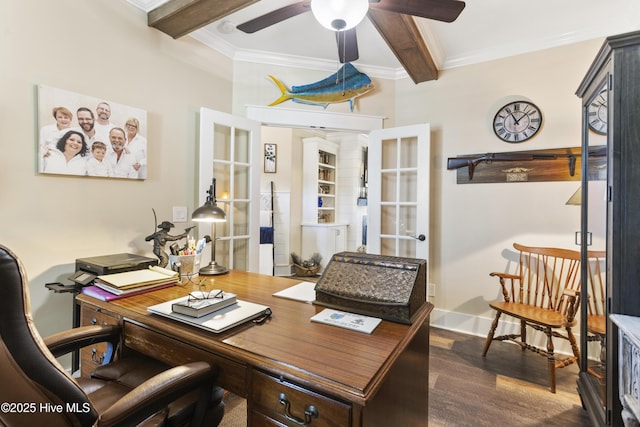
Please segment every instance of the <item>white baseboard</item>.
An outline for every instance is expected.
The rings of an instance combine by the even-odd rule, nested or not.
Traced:
[[[494,318],[490,318],[455,312],[434,308],[431,314],[430,326],[481,337],[486,337]],[[508,316],[502,316],[496,331],[496,335],[502,335],[515,333],[519,333],[520,324],[512,321],[502,319]],[[546,337],[544,334],[529,328],[527,336],[529,343],[546,349]],[[572,351],[568,341],[560,339],[555,339],[554,344],[556,353],[570,355]],[[579,341],[579,333],[575,327],[573,333]],[[480,355],[483,349],[479,347],[478,354]]]

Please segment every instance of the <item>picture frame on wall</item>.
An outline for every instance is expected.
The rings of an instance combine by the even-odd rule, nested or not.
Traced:
[[[264,146],[264,173],[276,173],[277,167],[277,145],[273,143],[265,143]]]
[[[38,128],[36,150],[38,172],[44,174],[143,180],[147,178],[147,111],[118,103],[106,99],[46,86],[37,85],[38,106],[37,117]]]

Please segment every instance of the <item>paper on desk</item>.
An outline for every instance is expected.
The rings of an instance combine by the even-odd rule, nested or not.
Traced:
[[[382,319],[373,317],[330,309],[325,309],[315,315],[309,319],[313,322],[317,322],[366,333],[371,334],[380,323]]]
[[[280,291],[273,294],[273,296],[295,300],[300,301],[307,303],[312,303],[315,299],[315,283],[305,281],[298,284],[285,289]]]
[[[143,269],[97,276],[97,280],[108,285],[113,288],[120,289],[134,288],[146,285],[169,283],[175,283],[178,279],[178,273],[170,270],[155,266],[151,266],[147,269]]]

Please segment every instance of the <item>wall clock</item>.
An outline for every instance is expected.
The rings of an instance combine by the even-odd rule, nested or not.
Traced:
[[[493,121],[493,130],[497,137],[506,142],[511,143],[518,143],[523,142],[533,137],[540,130],[542,123],[542,115],[540,109],[532,103],[527,101],[519,100],[504,105],[496,114]]]
[[[588,106],[588,120],[589,128],[595,132],[603,135],[607,133],[607,119],[608,97],[608,92],[605,86],[600,92],[591,102]]]

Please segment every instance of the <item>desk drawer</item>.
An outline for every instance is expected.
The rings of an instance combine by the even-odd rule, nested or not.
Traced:
[[[275,378],[259,371],[252,371],[249,402],[249,411],[252,425],[269,425],[265,421],[265,416],[274,421],[271,425],[281,425],[290,426],[309,425],[315,427],[351,427],[351,406],[289,382]]]
[[[125,346],[136,351],[173,366],[179,365],[196,361],[204,361],[209,363],[215,368],[220,370],[215,384],[242,397],[246,398],[247,394],[246,387],[246,366],[214,353],[180,340],[125,320],[124,324],[125,338]]]
[[[81,314],[80,323],[82,326],[95,325],[120,325],[121,317],[114,314],[103,310],[95,306],[87,304],[82,304],[81,309]],[[83,376],[88,376],[96,367],[101,365],[103,360],[107,345],[106,343],[98,343],[84,348],[80,351],[81,371]]]

